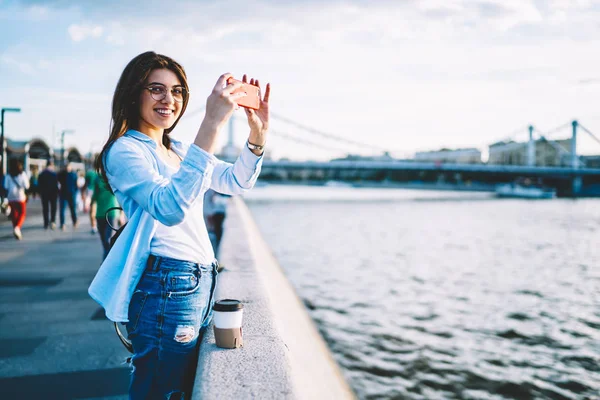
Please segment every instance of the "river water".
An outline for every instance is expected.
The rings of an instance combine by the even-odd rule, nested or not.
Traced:
[[[600,399],[600,199],[563,199],[534,201],[497,199],[486,193],[445,192],[408,190],[270,185],[256,188],[244,196],[265,238],[316,323],[353,390],[362,399]]]

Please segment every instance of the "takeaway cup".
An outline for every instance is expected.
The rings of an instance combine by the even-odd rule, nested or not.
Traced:
[[[223,348],[237,348],[243,346],[242,329],[243,304],[239,300],[231,299],[225,299],[215,302],[213,309],[213,325],[215,338],[217,346]]]

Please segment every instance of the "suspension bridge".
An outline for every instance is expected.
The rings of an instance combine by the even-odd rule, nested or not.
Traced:
[[[270,137],[293,142],[312,148],[326,150],[347,156],[329,161],[316,161],[264,160],[260,181],[281,181],[320,182],[335,181],[381,183],[385,184],[419,182],[423,183],[453,185],[462,190],[469,187],[492,187],[497,184],[513,182],[518,179],[529,179],[555,189],[559,196],[600,196],[600,166],[587,166],[583,157],[577,154],[578,139],[583,134],[600,145],[600,138],[579,121],[571,121],[546,131],[542,131],[533,126],[527,126],[516,130],[506,137],[489,145],[490,155],[488,162],[478,161],[465,162],[444,160],[407,158],[397,159],[390,155],[402,152],[371,143],[361,142],[347,138],[342,135],[325,132],[276,113],[271,113],[271,118],[284,128],[270,129]],[[224,146],[221,157],[230,161],[234,160],[240,148],[234,145],[235,129],[235,119],[242,123],[242,118],[237,117],[230,119],[228,143]],[[545,145],[555,161],[554,165],[540,165],[535,147],[541,144]],[[491,159],[492,153],[504,152],[523,153],[523,157],[514,157],[501,161]],[[348,157],[352,149],[370,150],[377,155]],[[558,134],[563,135],[568,132],[568,139],[559,140],[550,138]],[[528,133],[527,141],[521,142],[516,140]],[[205,111],[200,108],[190,114],[195,114]],[[452,150],[446,150],[446,154],[451,154]]]

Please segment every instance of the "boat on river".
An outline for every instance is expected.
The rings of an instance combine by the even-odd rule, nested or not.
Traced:
[[[549,199],[556,198],[556,190],[554,189],[531,185],[527,186],[516,183],[511,183],[507,184],[496,185],[495,192],[498,197],[511,198],[541,199]]]

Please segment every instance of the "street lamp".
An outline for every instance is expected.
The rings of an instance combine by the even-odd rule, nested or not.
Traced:
[[[64,138],[65,134],[68,134],[76,132],[75,131],[71,129],[66,129],[68,130],[63,130],[60,135],[61,135],[61,166],[63,167],[66,165],[65,160],[65,151]]]
[[[2,108],[0,114],[0,153],[2,160],[0,167],[0,184],[3,184],[4,176],[6,168],[6,153],[4,143],[4,116],[5,112],[19,112],[22,110],[19,108]]]

